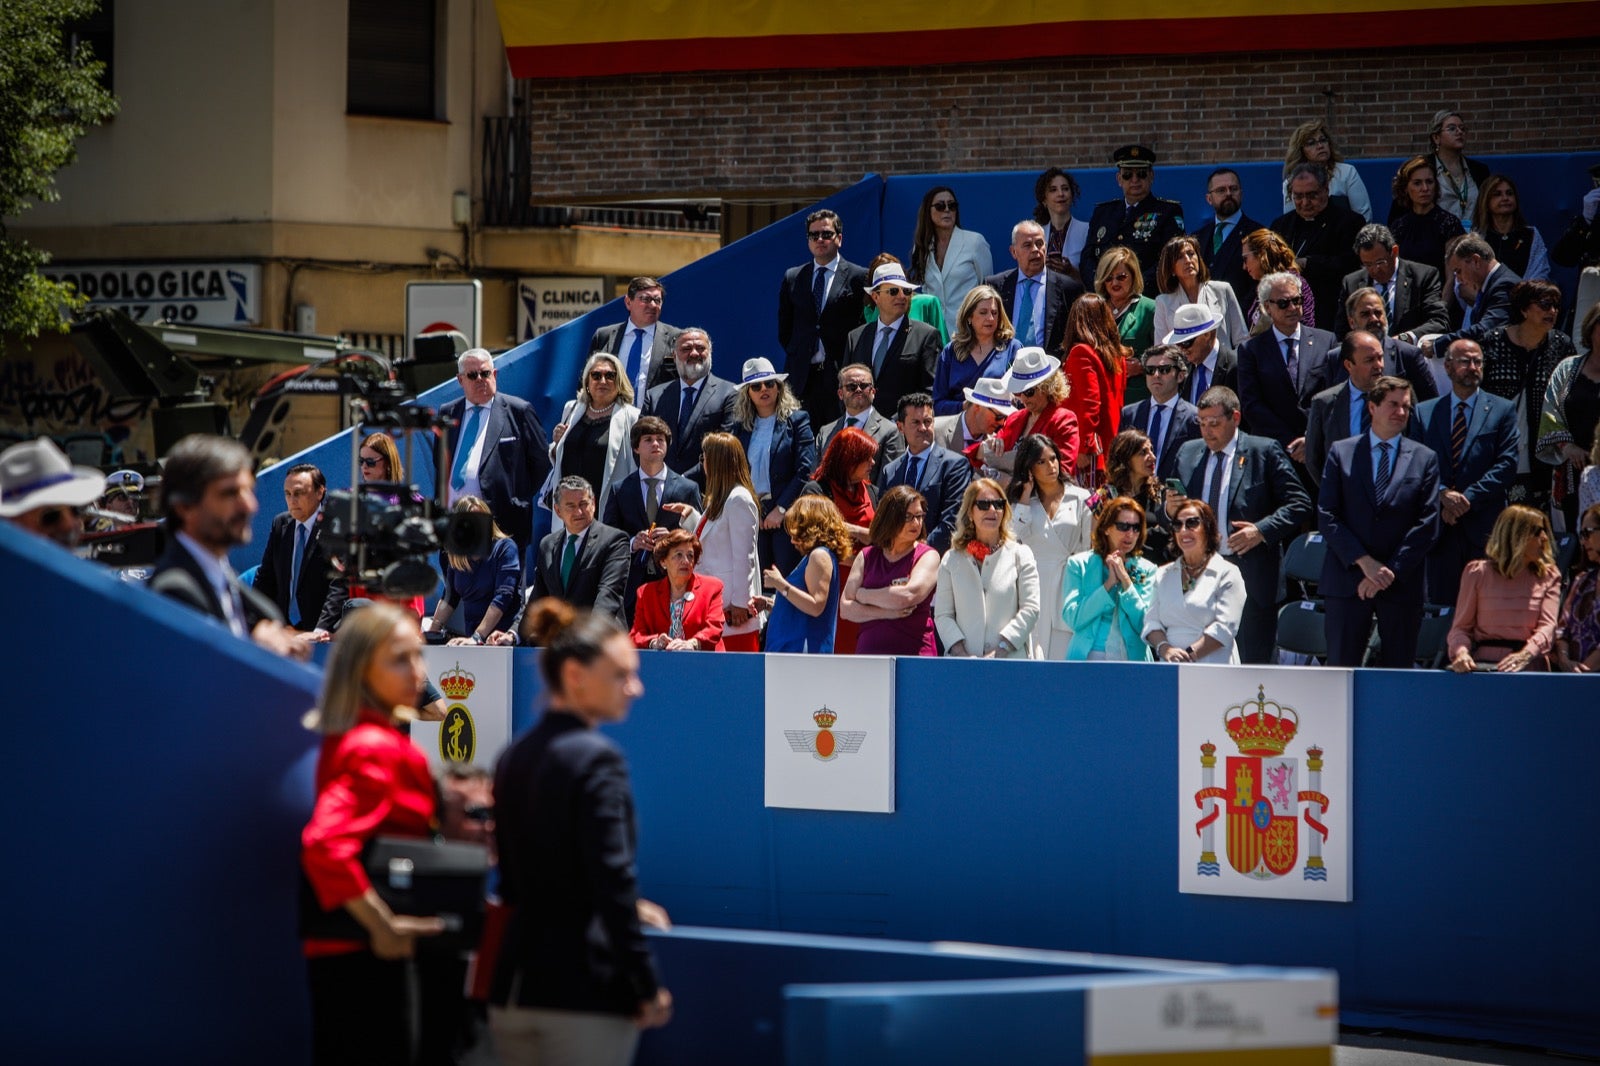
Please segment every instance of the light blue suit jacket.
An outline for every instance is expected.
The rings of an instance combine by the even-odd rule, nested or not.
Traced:
[[[1151,650],[1142,637],[1145,613],[1153,597],[1155,565],[1139,556],[1127,561],[1127,568],[1135,583],[1132,589],[1110,593],[1104,587],[1108,574],[1104,559],[1094,551],[1077,553],[1068,560],[1063,582],[1063,620],[1074,632],[1067,653],[1067,661],[1085,661],[1114,622],[1118,625],[1130,661],[1151,661]]]

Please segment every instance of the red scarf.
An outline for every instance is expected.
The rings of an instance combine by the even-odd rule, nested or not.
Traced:
[[[964,550],[971,555],[980,567],[989,555],[996,550],[975,538],[967,543]]]

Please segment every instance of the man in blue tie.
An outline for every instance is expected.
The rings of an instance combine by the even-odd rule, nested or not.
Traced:
[[[493,357],[486,349],[471,349],[458,356],[458,378],[464,397],[441,406],[440,415],[453,425],[448,434],[451,460],[447,506],[463,495],[475,495],[487,501],[497,525],[515,540],[524,554],[532,540],[534,497],[547,478],[551,464],[548,438],[533,408],[525,400],[499,393]]]
[[[1459,330],[1424,339],[1419,343],[1425,355],[1431,357],[1437,352],[1445,352],[1454,341],[1464,338],[1479,342],[1493,328],[1510,323],[1510,300],[1512,289],[1523,279],[1509,267],[1499,262],[1492,246],[1479,234],[1469,233],[1452,240],[1447,247],[1446,270],[1451,274],[1458,298],[1467,309],[1467,323]]]
[[[878,479],[879,492],[903,484],[916,488],[927,502],[926,539],[929,545],[942,552],[949,549],[959,514],[961,500],[972,475],[972,466],[965,457],[934,444],[934,408],[931,393],[921,392],[904,395],[899,402],[896,423],[905,442],[906,452],[886,466]]]
[[[839,407],[835,392],[836,372],[849,361],[846,352],[849,333],[863,321],[868,270],[843,258],[841,252],[844,236],[842,219],[833,211],[825,208],[810,212],[805,221],[809,260],[785,272],[778,296],[777,338],[786,353],[783,370],[788,376],[788,385],[808,413],[813,426],[821,426],[839,416]]]
[[[932,386],[935,364],[943,346],[937,329],[908,317],[912,294],[918,287],[907,280],[900,264],[892,262],[880,266],[874,271],[868,297],[878,309],[878,320],[856,328],[847,338],[847,356],[851,365],[858,364],[870,367],[875,385],[875,407],[880,414],[892,417],[901,396],[907,393],[927,391]]]
[[[1017,264],[1016,268],[989,276],[984,282],[997,290],[1016,330],[1015,338],[1022,347],[1042,347],[1051,352],[1059,351],[1064,333],[1068,309],[1086,289],[1076,279],[1063,273],[1047,270],[1046,235],[1038,222],[1028,219],[1013,225],[1010,251]]]
[[[644,397],[648,390],[671,380],[674,375],[673,352],[680,329],[660,321],[664,305],[665,287],[655,277],[639,276],[630,280],[624,303],[628,316],[626,322],[599,327],[592,336],[589,347],[590,352],[603,351],[620,356],[636,397]]]
[[[301,638],[317,642],[326,641],[339,624],[347,594],[345,582],[334,577],[321,537],[322,505],[326,490],[325,474],[313,464],[298,464],[290,469],[284,479],[284,493],[287,510],[273,518],[254,586],[272,600],[292,628],[300,631]]]

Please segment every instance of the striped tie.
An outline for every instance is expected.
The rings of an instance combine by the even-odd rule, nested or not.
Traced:
[[[1458,400],[1451,430],[1451,455],[1452,475],[1459,468],[1463,457],[1467,434],[1466,402]]]
[[[1379,444],[1380,455],[1375,484],[1377,498],[1382,500],[1390,481],[1392,473],[1390,458],[1391,443],[1383,442]]]

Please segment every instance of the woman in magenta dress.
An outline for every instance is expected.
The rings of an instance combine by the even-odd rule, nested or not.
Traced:
[[[896,486],[881,498],[869,530],[869,545],[862,550],[840,597],[840,616],[860,624],[856,654],[936,656],[932,601],[937,582],[939,553],[922,541],[928,509],[924,496],[908,486]]]

